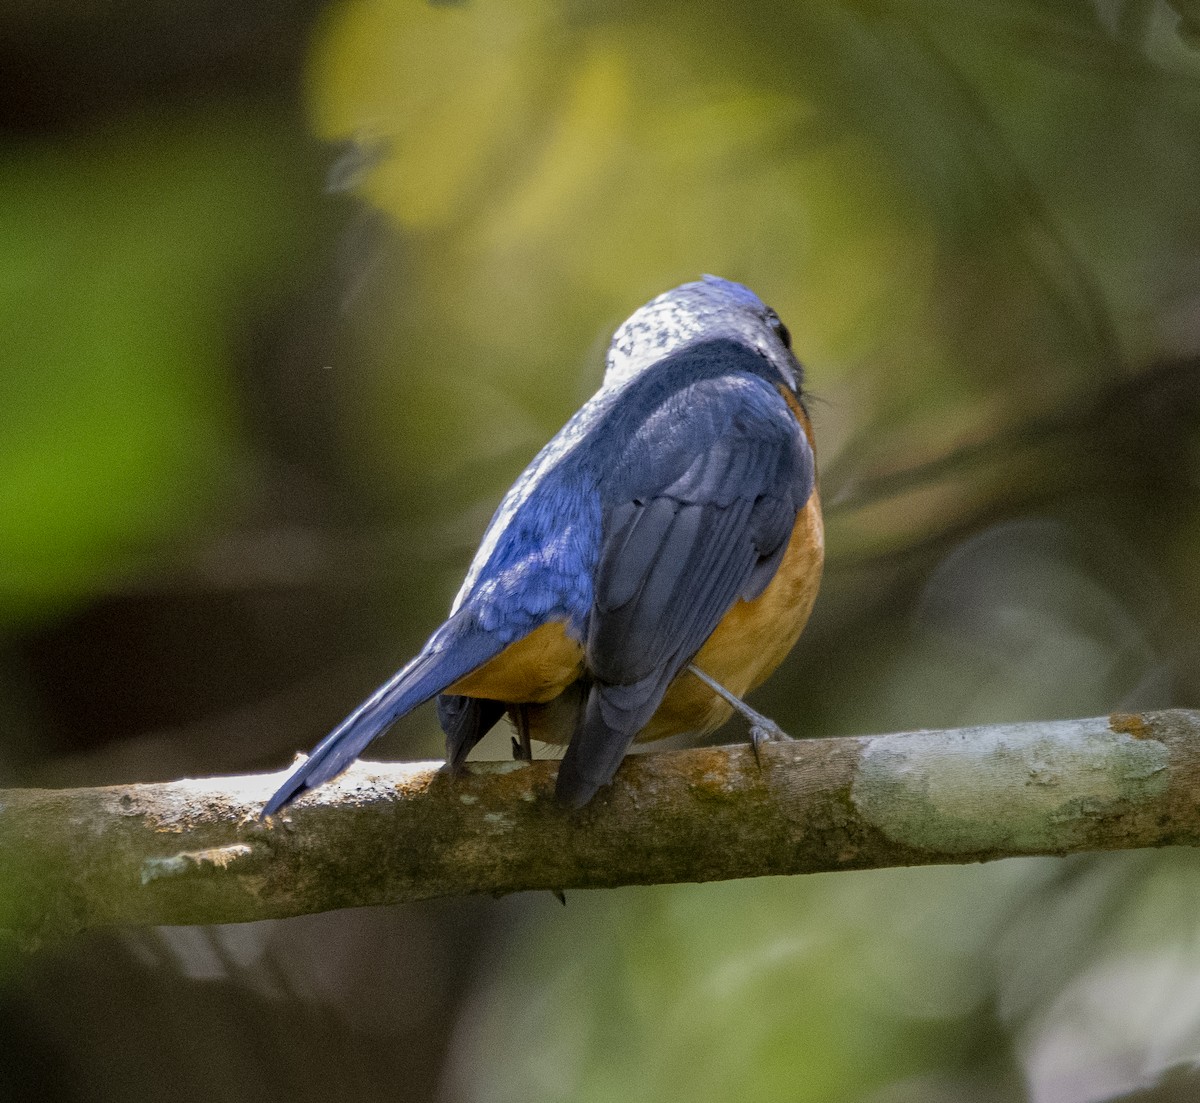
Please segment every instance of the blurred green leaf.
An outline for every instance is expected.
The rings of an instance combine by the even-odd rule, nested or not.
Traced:
[[[270,119],[241,118],[232,107],[177,122],[135,120],[73,143],[27,143],[0,166],[0,237],[5,243],[0,292],[7,307],[0,324],[6,367],[0,378],[0,618],[49,611],[130,567],[155,544],[182,532],[209,509],[239,445],[226,368],[235,338],[230,325],[247,311],[247,295],[263,295],[262,282],[294,253],[301,209],[288,174],[295,171],[294,155],[273,132]]]
[[[945,1067],[948,1039],[969,1052],[973,1034],[984,1029],[993,978],[980,964],[1016,893],[1044,881],[1053,863],[1008,862],[977,869],[891,871],[606,893],[570,894],[566,910],[539,924],[535,938],[522,923],[462,1025],[453,1082],[465,1099],[512,1100],[793,1100],[811,1103],[851,1100],[893,1080]]]
[[[1071,862],[1060,878],[1023,908],[996,947],[1001,1010],[1017,1030],[1032,1099],[1080,1103],[1111,1098],[1137,1088],[1149,1089],[1178,1065],[1194,1069],[1200,1049],[1200,945],[1197,941],[1195,900],[1200,889],[1200,864],[1194,850],[1180,850],[1107,856],[1103,862]]]

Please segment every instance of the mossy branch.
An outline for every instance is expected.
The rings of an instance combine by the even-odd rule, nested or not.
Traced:
[[[581,812],[566,811],[551,798],[556,762],[474,764],[469,774],[452,779],[434,764],[362,764],[269,822],[258,821],[259,810],[282,776],[274,774],[98,788],[0,791],[0,928],[26,944],[107,924],[195,924],[235,922],[448,895],[698,881],[834,870],[984,861],[1012,856],[1200,844],[1200,712],[1178,710],[1141,715],[769,744],[758,761],[746,745],[631,755],[612,786]]]

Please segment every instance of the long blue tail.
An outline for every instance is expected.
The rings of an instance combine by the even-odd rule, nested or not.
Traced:
[[[503,650],[505,643],[472,627],[466,627],[456,617],[447,622],[430,640],[420,654],[377,690],[321,741],[280,787],[263,808],[262,818],[276,813],[305,791],[317,787],[342,772],[360,755],[367,745],[398,719],[474,670]]]

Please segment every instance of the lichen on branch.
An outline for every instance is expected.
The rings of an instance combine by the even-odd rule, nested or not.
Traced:
[[[767,744],[757,758],[746,745],[630,755],[613,784],[581,811],[566,810],[552,799],[556,762],[472,764],[468,773],[452,778],[436,763],[362,763],[267,822],[258,813],[283,775],[273,774],[82,789],[0,791],[0,930],[28,945],[102,925],[226,923],[449,895],[591,888],[986,860],[1015,856],[1200,843],[1200,712],[1177,710],[1137,715]]]

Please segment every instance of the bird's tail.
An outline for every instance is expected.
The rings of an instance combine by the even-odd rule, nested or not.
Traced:
[[[377,690],[322,740],[286,780],[266,804],[261,814],[264,818],[277,812],[306,790],[317,787],[342,772],[360,755],[367,745],[398,719],[474,670],[501,651],[505,645],[496,638],[460,622],[461,614],[449,621],[433,636],[422,652]]]
[[[610,782],[637,734],[650,720],[661,703],[676,670],[674,666],[653,673],[642,681],[621,685],[608,685],[597,682],[592,685],[582,711],[582,718],[561,763],[556,782],[556,797],[570,808],[580,808],[589,802],[599,789]]]

